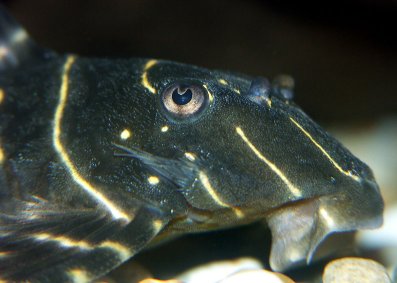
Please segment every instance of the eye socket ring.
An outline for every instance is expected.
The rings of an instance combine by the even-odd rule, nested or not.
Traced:
[[[208,104],[208,94],[204,87],[200,85],[196,84],[182,83],[174,83],[166,88],[161,95],[161,102],[167,114],[171,115],[172,118],[179,119],[183,119],[192,117],[196,117],[205,109]]]

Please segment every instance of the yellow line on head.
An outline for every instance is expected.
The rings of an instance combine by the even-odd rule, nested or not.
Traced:
[[[349,171],[346,171],[342,169],[342,168],[330,155],[311,135],[296,121],[291,117],[290,116],[290,120],[294,123],[296,127],[304,133],[311,141],[327,158],[333,165],[335,168],[343,174],[349,177],[350,177],[356,181],[359,181],[360,179],[358,176],[354,175]]]
[[[156,65],[158,61],[156,60],[150,60],[145,64],[141,78],[141,84],[148,90],[152,93],[155,94],[157,93],[157,90],[153,87],[149,81],[148,77],[148,73],[149,69]]]
[[[221,200],[216,191],[212,186],[209,180],[207,175],[202,171],[200,171],[199,174],[199,178],[204,187],[213,200],[219,205],[223,207],[229,208],[233,210],[237,217],[240,218],[244,217],[244,215],[242,211],[239,208],[233,207],[230,205]]]
[[[131,220],[129,215],[122,211],[114,204],[82,177],[72,162],[68,154],[61,141],[61,134],[62,132],[61,125],[64,112],[67,103],[69,82],[69,74],[72,66],[76,59],[77,58],[71,54],[67,59],[64,65],[63,69],[59,99],[54,118],[53,133],[53,144],[56,151],[69,172],[74,181],[86,192],[108,210],[115,219],[122,219],[130,223]]]
[[[302,195],[300,190],[292,184],[279,168],[273,163],[270,161],[255,147],[246,136],[242,129],[240,127],[236,127],[236,132],[260,160],[267,164],[270,169],[279,176],[279,177],[287,186],[293,195],[297,197],[301,197]]]

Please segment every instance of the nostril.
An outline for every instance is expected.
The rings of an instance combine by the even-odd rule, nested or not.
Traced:
[[[248,91],[247,96],[250,100],[258,104],[263,105],[261,104],[266,104],[270,101],[271,89],[271,85],[269,81],[265,78],[259,77],[253,80]]]

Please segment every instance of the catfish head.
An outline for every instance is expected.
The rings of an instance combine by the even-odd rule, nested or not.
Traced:
[[[382,224],[383,201],[371,170],[306,115],[293,101],[293,80],[288,77],[280,77],[271,84],[268,80],[160,60],[87,58],[69,54],[61,54],[39,47],[0,5],[0,282],[90,282],[106,274],[153,243],[182,234],[219,229],[265,220],[270,228],[273,238],[270,262],[272,268],[281,271],[311,259],[319,244],[330,234],[377,227]]]
[[[151,114],[145,127],[148,136],[144,142],[133,140],[115,144],[121,151],[119,155],[132,157],[141,163],[161,181],[171,187],[186,200],[188,207],[187,218],[170,226],[168,231],[199,231],[237,225],[265,218],[272,232],[273,239],[270,263],[274,270],[284,270],[305,260],[310,261],[318,245],[331,233],[379,227],[382,222],[383,203],[378,186],[369,167],[357,158],[352,153],[305,114],[293,101],[293,81],[287,77],[276,79],[272,84],[265,78],[254,78],[163,61],[149,61],[144,69],[140,82],[147,92],[144,105]]]

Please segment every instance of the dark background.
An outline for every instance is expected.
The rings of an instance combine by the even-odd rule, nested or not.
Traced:
[[[311,1],[253,0],[238,1],[222,0],[181,1],[171,0],[114,0],[102,1],[86,0],[82,1],[60,0],[11,0],[2,1],[38,42],[59,52],[72,52],[89,56],[161,58],[188,63],[210,68],[224,69],[256,75],[273,77],[283,72],[292,75],[296,81],[296,101],[316,120],[325,125],[332,123],[340,124],[373,121],[385,116],[397,113],[397,38],[396,34],[397,2],[392,0],[360,0]]]

